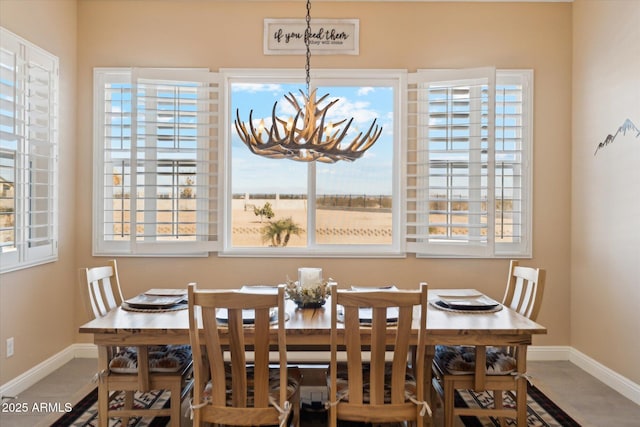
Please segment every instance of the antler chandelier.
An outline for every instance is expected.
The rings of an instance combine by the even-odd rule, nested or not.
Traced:
[[[316,100],[316,90],[310,91],[310,39],[311,33],[310,0],[307,0],[306,27],[304,39],[306,50],[306,93],[300,90],[304,103],[302,107],[292,92],[284,97],[296,109],[295,117],[285,120],[276,116],[277,101],[272,108],[272,127],[266,130],[262,119],[256,129],[253,120],[253,109],[249,114],[249,120],[246,124],[241,121],[238,108],[234,122],[238,135],[250,151],[261,156],[271,158],[287,158],[292,160],[306,162],[317,161],[327,163],[334,163],[340,160],[354,161],[362,156],[377,140],[383,130],[374,120],[366,133],[361,132],[349,143],[341,144],[354,119],[344,119],[335,123],[327,122],[326,118],[328,110],[339,100],[333,100],[323,107],[318,106],[330,95],[326,94]],[[339,127],[347,121],[343,129]]]

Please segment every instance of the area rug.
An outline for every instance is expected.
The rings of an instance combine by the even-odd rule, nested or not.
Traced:
[[[539,390],[536,386],[529,385],[527,398],[528,412],[528,427],[580,427],[580,425]],[[59,418],[52,426],[97,427],[97,389],[95,389],[74,406],[72,411]],[[491,406],[493,402],[493,397],[491,392],[476,393],[471,391],[456,391],[456,406]],[[156,408],[169,406],[169,392],[150,392],[145,394],[135,393],[135,407],[152,407]],[[169,417],[143,418],[138,417],[130,419],[128,427],[165,427],[169,422]],[[326,412],[310,412],[302,411],[301,426],[326,426]],[[490,417],[484,417],[480,418],[465,416],[461,418],[466,427],[495,427],[500,426],[499,421]],[[398,424],[380,424],[340,423],[341,427],[394,427]],[[505,406],[514,406],[515,398],[512,392],[506,392],[503,397]],[[123,394],[115,397],[111,403],[111,407],[123,407]],[[109,427],[123,427],[119,419],[110,419]],[[507,426],[516,426],[515,420],[507,419]]]
[[[536,387],[529,384],[527,391],[527,402],[528,410],[527,427],[580,427],[580,425]],[[467,407],[479,406],[486,407],[493,405],[493,397],[491,392],[476,393],[472,391],[466,390],[464,391],[456,391],[456,406]],[[319,427],[327,425],[325,412],[315,412],[307,413],[303,410],[301,426],[306,427]],[[465,427],[496,427],[500,426],[499,420],[488,417],[478,418],[471,416],[460,417]],[[402,423],[379,424],[375,423],[371,424],[341,422],[338,427],[402,427]],[[505,407],[515,407],[514,393],[508,392],[503,395],[503,402]],[[508,418],[505,423],[509,426],[517,426],[516,421]]]
[[[527,390],[527,427],[579,427],[581,426],[537,388],[529,383]],[[456,391],[456,406],[479,407],[489,407],[493,406],[493,393],[487,391],[479,393],[468,390]],[[484,417],[478,418],[471,416],[462,416],[461,419],[466,427],[489,427],[500,426],[499,420],[492,417]],[[515,395],[511,392],[504,392],[503,397],[504,407],[515,407]],[[511,419],[506,419],[508,426],[517,425],[515,420]]]
[[[97,406],[98,390],[95,388],[77,404],[73,408],[71,412],[65,414],[51,425],[54,426],[94,427],[98,425],[97,414]],[[153,391],[146,393],[142,393],[136,392],[134,396],[134,408],[168,408],[170,404],[170,393],[163,391]],[[165,427],[169,422],[169,417],[163,416],[161,417],[133,417],[129,419],[128,427]],[[110,402],[111,409],[118,409],[124,407],[124,392],[119,392]],[[113,418],[109,420],[109,427],[123,427],[120,418]]]

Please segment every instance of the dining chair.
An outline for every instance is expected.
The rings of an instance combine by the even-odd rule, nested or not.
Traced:
[[[300,390],[301,374],[299,368],[287,366],[287,356],[285,326],[285,302],[284,285],[278,286],[275,292],[270,293],[233,290],[197,290],[197,283],[190,283],[188,289],[190,341],[193,351],[195,384],[191,409],[194,426],[201,426],[204,422],[222,425],[244,426],[277,425],[281,427],[292,424],[298,427],[300,420]],[[270,366],[269,351],[271,346],[277,348],[279,361],[277,367]]]
[[[419,290],[342,290],[331,284],[331,315],[330,360],[328,384],[329,427],[336,427],[338,420],[381,423],[406,421],[418,426],[424,426],[425,418],[431,416],[431,408],[425,400],[424,374],[427,291],[427,284],[421,284]],[[414,356],[409,344],[414,317],[418,317],[417,340]],[[339,364],[337,360],[342,335],[347,361]],[[362,359],[365,352],[370,353],[368,362]],[[421,311],[415,311],[416,305]]]
[[[436,345],[432,368],[433,376],[432,384],[434,389],[443,402],[445,427],[452,427],[454,415],[493,416],[499,418],[501,426],[506,426],[506,417],[515,418],[516,408],[505,408],[503,404],[503,392],[512,390],[518,393],[526,392],[526,380],[515,375],[518,365],[526,362],[526,346],[496,347],[478,346],[450,346]],[[518,260],[511,260],[505,292],[501,305],[535,321],[540,310],[544,289],[546,273],[542,268],[520,266]],[[495,404],[488,408],[461,408],[455,406],[455,390],[470,389],[476,391],[492,390]]]
[[[131,416],[170,416],[172,426],[180,426],[181,412],[181,403],[189,394],[193,383],[192,372],[191,350],[189,346],[173,345],[158,345],[154,346],[123,347],[117,346],[98,350],[107,352],[108,370],[98,373],[99,388],[98,395],[99,414],[122,419],[122,424],[126,426]],[[83,299],[87,313],[90,317],[100,318],[123,303],[123,296],[120,285],[116,260],[110,260],[105,266],[79,269],[79,277]],[[151,390],[165,390],[170,392],[170,408],[148,409],[136,408],[134,402],[134,392],[147,392]],[[124,409],[110,409],[109,402],[117,395],[114,391],[124,391]]]

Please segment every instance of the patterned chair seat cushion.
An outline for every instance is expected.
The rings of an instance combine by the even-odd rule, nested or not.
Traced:
[[[464,375],[473,374],[475,370],[475,347],[471,346],[450,346],[436,345],[434,361],[445,373],[456,375]],[[487,375],[508,375],[515,371],[517,366],[515,358],[509,355],[501,349],[496,347],[486,347],[486,371]]]
[[[340,397],[340,401],[349,402],[349,385],[347,363],[338,363],[337,372],[337,387],[336,394]],[[391,391],[392,365],[388,362],[385,366],[384,393],[384,403],[391,403]],[[363,403],[370,403],[370,365],[367,364],[363,366]],[[405,376],[405,403],[411,400],[408,398],[416,396],[416,380],[408,371]],[[327,378],[330,385],[330,374]]]
[[[287,400],[291,400],[292,396],[296,393],[299,388],[302,378],[299,368],[295,367],[288,367],[287,394]],[[280,372],[279,368],[269,369],[269,383],[270,395],[276,402],[279,401],[280,385]],[[253,380],[254,376],[253,372],[254,366],[247,366],[247,407],[254,407],[254,384]],[[232,374],[230,364],[225,364],[227,406],[232,406]],[[203,399],[210,401],[212,389],[212,381],[210,380],[206,385],[203,394]]]
[[[192,360],[192,354],[190,345],[164,345],[162,346],[152,346],[148,348],[149,372],[177,372]],[[117,373],[128,374],[137,374],[138,366],[137,347],[125,347],[118,352],[110,362],[109,367],[110,371]]]

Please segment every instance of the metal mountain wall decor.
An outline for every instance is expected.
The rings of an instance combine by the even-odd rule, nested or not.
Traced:
[[[614,135],[608,134],[604,141],[599,143],[594,153],[594,157],[598,152],[599,150],[614,142],[615,138],[621,133],[625,136],[627,132],[634,132],[636,133],[635,137],[637,138],[640,137],[640,131],[634,124],[631,120],[627,118],[621,126],[617,130]]]

